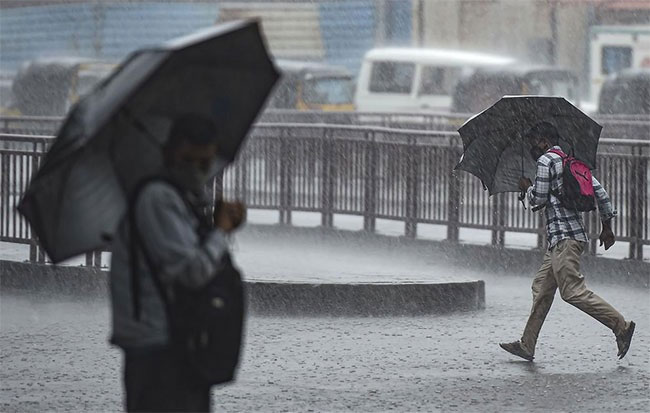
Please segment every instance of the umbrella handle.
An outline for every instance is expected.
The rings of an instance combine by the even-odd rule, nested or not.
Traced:
[[[526,197],[526,193],[523,191],[521,191],[518,196],[518,200],[521,202],[524,209],[527,209],[524,201]]]

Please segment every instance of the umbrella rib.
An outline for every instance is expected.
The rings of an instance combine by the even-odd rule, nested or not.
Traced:
[[[122,111],[138,130],[144,134],[154,145],[160,145],[157,139],[141,121],[134,116],[129,109],[125,107]]]

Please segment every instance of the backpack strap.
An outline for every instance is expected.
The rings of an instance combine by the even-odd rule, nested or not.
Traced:
[[[554,149],[550,149],[546,152],[550,152],[555,154],[561,157],[563,166],[569,156],[567,154],[560,150]],[[559,199],[559,194],[556,190],[549,188],[549,194],[554,196]],[[543,208],[544,208],[544,206],[540,206],[532,209],[533,212],[535,212]]]
[[[155,181],[165,181],[165,178],[161,176],[152,176],[141,181],[135,189],[129,203],[128,210],[129,240],[129,262],[133,313],[135,320],[140,321],[141,310],[140,291],[140,274],[137,267],[137,262],[138,252],[142,252],[147,266],[153,274],[158,272],[154,262],[148,253],[141,239],[140,234],[137,228],[136,217],[136,206],[140,195],[145,187]],[[166,298],[161,290],[163,300],[167,299]],[[156,283],[157,277],[153,277]]]
[[[551,149],[547,152],[551,152],[554,153],[558,155],[564,160],[569,157],[568,155],[563,152],[564,151],[553,149]]]
[[[129,264],[130,268],[132,301],[132,306],[135,319],[139,321],[141,313],[140,288],[140,280],[141,276],[137,268],[137,256],[140,251],[145,259],[145,264],[151,272],[153,280],[166,307],[168,306],[168,298],[163,284],[158,275],[159,270],[151,257],[144,244],[137,228],[136,217],[136,206],[140,195],[145,187],[150,184],[157,181],[166,183],[176,190],[190,211],[196,216],[199,221],[199,233],[201,240],[209,232],[210,224],[208,218],[199,208],[191,203],[184,194],[184,190],[167,177],[158,175],[146,178],[139,183],[134,191],[129,203],[128,214],[128,223],[130,227]]]

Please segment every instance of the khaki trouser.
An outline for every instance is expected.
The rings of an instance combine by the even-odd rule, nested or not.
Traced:
[[[625,330],[625,321],[623,316],[604,300],[587,288],[583,276],[580,272],[580,257],[584,249],[584,243],[569,239],[561,241],[545,254],[543,262],[537,273],[532,285],[533,301],[532,309],[521,339],[522,347],[533,356],[534,354],[538,335],[553,301],[556,289],[560,289],[560,294],[563,300],[588,314],[612,330],[616,336],[620,334]]]

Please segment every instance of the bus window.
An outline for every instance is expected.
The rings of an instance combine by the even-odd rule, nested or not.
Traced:
[[[616,46],[605,46],[601,48],[602,52],[601,70],[604,75],[607,75],[618,72],[623,69],[631,67],[632,61],[632,47]]]
[[[415,69],[415,63],[389,62],[373,62],[369,88],[370,92],[382,93],[410,94],[411,92]]]
[[[303,89],[303,99],[305,103],[312,104],[351,104],[353,100],[353,87],[350,79],[342,77],[316,77],[305,81]]]

